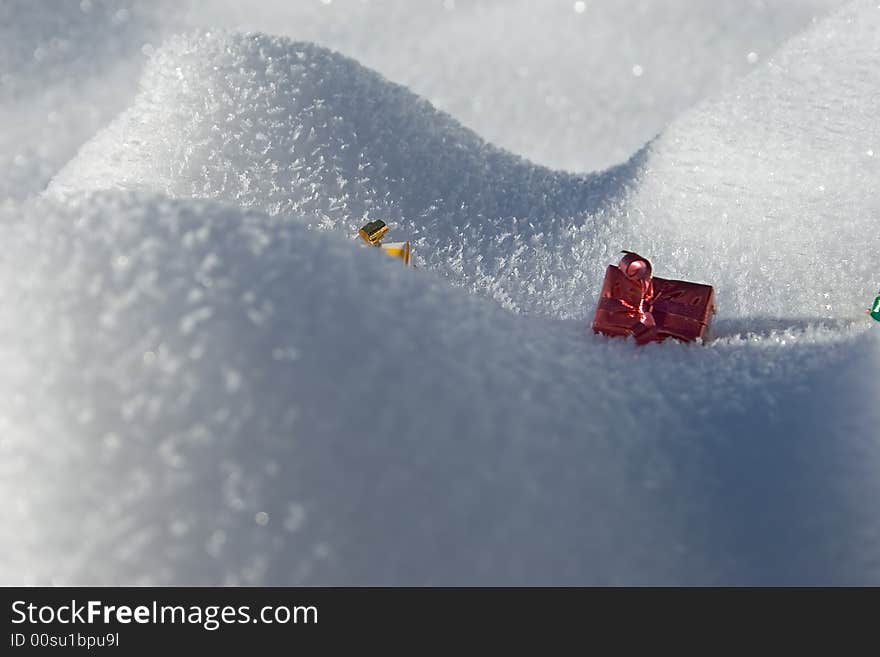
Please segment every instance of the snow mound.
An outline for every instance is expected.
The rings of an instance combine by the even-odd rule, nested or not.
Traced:
[[[776,329],[769,337],[724,339],[703,347],[668,344],[645,347],[583,334],[583,324],[522,318],[364,247],[312,232],[294,231],[279,218],[193,201],[104,193],[71,205],[43,201],[0,221],[4,243],[17,245],[0,263],[5,321],[0,322],[0,401],[4,545],[14,546],[3,559],[1,581],[109,584],[317,584],[850,582],[876,581],[876,511],[878,446],[866,428],[878,420],[871,382],[878,365],[876,336],[841,326]]]
[[[419,93],[491,141],[544,164],[586,171],[621,162],[683,109],[752,68],[749,52],[762,59],[783,41],[842,0],[779,0],[744,3],[740,0],[716,0],[704,7],[685,0],[646,3],[634,0],[590,4],[589,11],[577,14],[569,0],[539,3],[528,0],[459,0],[458,4],[401,0],[326,3],[265,0],[256,3],[186,0],[56,0],[50,7],[30,0],[6,0],[0,4],[0,167],[0,198],[21,199],[44,190],[49,180],[95,132],[132,103],[145,56],[168,35],[206,26],[273,33],[335,48]],[[637,77],[630,70],[639,61],[645,70]]]
[[[855,4],[814,27],[726,94],[687,113],[625,165],[601,174],[577,176],[536,166],[492,146],[416,96],[346,58],[315,46],[257,34],[202,33],[171,39],[149,63],[136,104],[87,145],[53,182],[53,193],[119,187],[222,201],[350,235],[369,217],[391,222],[396,237],[413,239],[419,264],[470,290],[489,295],[509,309],[564,319],[583,318],[597,297],[604,267],[624,247],[652,257],[658,274],[715,284],[722,319],[769,318],[857,319],[877,283],[870,254],[880,247],[875,218],[880,208],[870,182],[880,168],[880,129],[872,119],[880,70],[876,7],[867,2]]]
[[[559,215],[569,217],[594,207],[608,189],[595,183],[596,177],[582,177],[534,166],[487,143],[419,97],[345,57],[315,45],[259,34],[203,32],[171,39],[150,59],[134,106],[83,148],[81,154],[53,180],[53,191],[114,188],[154,190],[170,196],[214,199],[273,214],[293,215],[313,225],[328,224],[352,232],[367,215],[381,215],[398,222],[404,217],[449,236],[471,219]]]
[[[809,26],[817,17],[842,4],[842,0],[654,0],[621,0],[580,3],[569,0],[468,0],[425,2],[406,0],[339,1],[330,3],[269,0],[244,5],[233,0],[213,0],[210,4],[178,2],[185,14],[176,27],[216,26],[239,31],[261,31],[325,45],[354,58],[419,94],[493,143],[544,165],[578,171],[598,170],[622,162],[686,108],[729,85],[765,59],[788,38]]]
[[[412,239],[419,262],[475,289],[486,290],[511,308],[542,306],[534,290],[540,271],[525,281],[500,275],[517,267],[510,253],[558,237],[576,222],[616,201],[638,162],[597,175],[580,176],[536,166],[492,146],[420,98],[345,57],[316,46],[265,35],[205,32],[171,39],[151,58],[135,105],[89,143],[53,181],[50,193],[113,188],[150,190],[171,196],[211,199],[288,217],[312,227],[333,228],[351,236],[369,218],[380,218],[394,225],[395,235]]]

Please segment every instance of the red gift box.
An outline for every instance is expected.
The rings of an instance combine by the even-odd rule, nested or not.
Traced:
[[[653,277],[651,264],[648,260],[632,252],[624,251],[624,256],[617,266],[609,265],[606,274],[592,327],[594,332],[612,336],[633,336],[639,344],[662,341],[669,337],[689,342],[706,337],[711,317],[715,312],[713,287],[709,285]]]

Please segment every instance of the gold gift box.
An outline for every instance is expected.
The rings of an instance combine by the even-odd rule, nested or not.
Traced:
[[[358,233],[365,242],[372,246],[379,246],[381,240],[390,228],[382,220],[377,220],[368,223],[361,228]]]
[[[410,266],[411,258],[411,247],[409,241],[383,243],[381,241],[388,232],[390,228],[381,220],[375,220],[364,225],[358,232],[359,236],[369,245],[380,249],[389,256],[401,259],[406,266]]]

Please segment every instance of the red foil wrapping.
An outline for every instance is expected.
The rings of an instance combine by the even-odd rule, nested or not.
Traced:
[[[713,286],[682,281],[653,277],[651,263],[645,258],[633,252],[624,251],[624,256],[616,266],[609,264],[592,327],[594,332],[612,336],[633,336],[637,343],[661,342],[669,337],[688,342],[706,337],[711,318],[715,311]]]

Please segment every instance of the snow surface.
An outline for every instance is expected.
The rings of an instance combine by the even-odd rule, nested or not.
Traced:
[[[790,36],[844,0],[718,0],[696,3],[686,0],[620,0],[588,3],[588,10],[578,14],[569,0],[352,0],[261,0],[257,2],[178,0],[55,0],[50,11],[31,0],[4,0],[0,5],[0,148],[0,165],[7,174],[0,181],[0,195],[21,198],[44,188],[48,180],[96,130],[131,103],[143,62],[169,35],[198,27],[222,27],[241,31],[256,30],[314,42],[339,50],[411,89],[496,144],[541,163],[573,170],[593,170],[623,162],[681,111],[751,69]]]
[[[0,581],[113,584],[439,584],[880,583],[879,391],[880,337],[863,310],[878,285],[877,175],[880,7],[861,0],[818,22],[728,89],[688,111],[618,168],[586,175],[551,170],[500,150],[411,92],[341,54],[285,37],[217,30],[179,33],[151,52],[130,106],[82,147],[41,196],[11,195],[0,207],[2,304],[0,323],[0,483],[4,553]],[[661,344],[643,348],[587,332],[604,268],[622,247],[649,255],[658,274],[712,282],[718,293],[717,339],[705,345]],[[351,233],[366,217],[387,219],[395,238],[412,237],[419,269],[413,271],[358,244]],[[39,160],[46,171],[58,165],[59,150]],[[529,24],[514,21],[525,39]]]
[[[574,0],[335,0],[329,3],[274,0],[244,4],[231,0],[186,5],[177,20],[193,26],[212,26],[285,35],[326,45],[352,57],[431,101],[491,142],[539,163],[568,170],[595,170],[623,162],[680,112],[754,67],[793,34],[830,9],[842,4],[840,0],[721,0],[690,2],[679,0],[592,0],[578,13]]]

